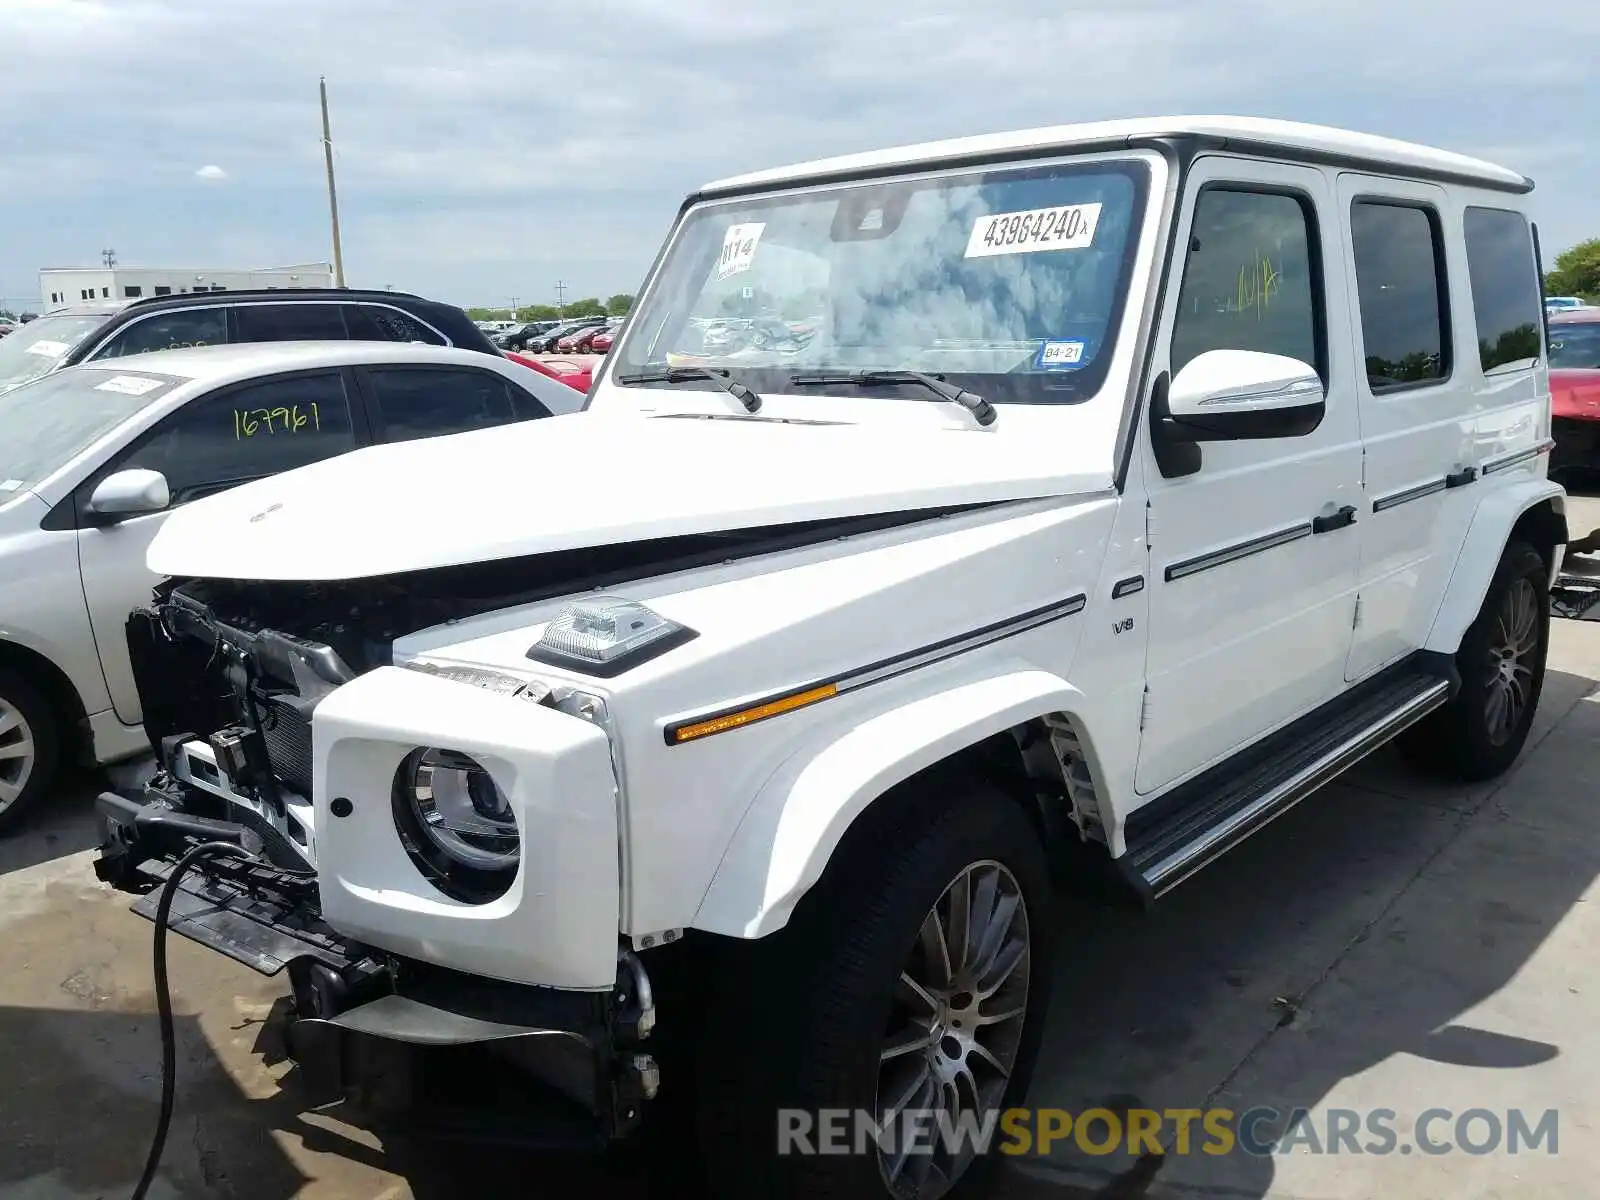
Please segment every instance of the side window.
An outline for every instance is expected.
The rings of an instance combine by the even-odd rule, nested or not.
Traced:
[[[117,463],[115,469],[143,468],[161,471],[167,478],[175,502],[182,502],[244,482],[303,466],[355,448],[356,440],[342,374],[330,372],[271,380],[200,397],[161,424],[153,436]]]
[[[378,305],[346,305],[346,313],[352,339],[361,341],[418,342],[430,345],[449,345],[448,340],[415,318],[400,310]]]
[[[1513,363],[1529,364],[1541,355],[1542,306],[1532,234],[1524,215],[1511,211],[1468,206],[1464,213],[1464,233],[1480,360],[1484,372]]]
[[[516,405],[505,380],[489,372],[420,368],[367,368],[382,440],[394,442],[444,435],[509,423],[533,415],[525,410],[534,403],[530,397]]]
[[[1326,379],[1320,263],[1315,253],[1316,225],[1307,201],[1287,194],[1214,187],[1205,189],[1197,199],[1172,340],[1171,367],[1174,375],[1196,356],[1217,349],[1250,350],[1288,356],[1310,364]]]
[[[234,309],[236,340],[243,343],[283,341],[347,341],[348,335],[340,304],[303,303],[299,304],[243,304]]]
[[[1431,209],[1402,203],[1360,200],[1351,205],[1351,227],[1365,365],[1369,387],[1376,392],[1431,382],[1448,377],[1451,367],[1442,244],[1437,217]]]
[[[226,313],[222,308],[181,310],[156,314],[133,322],[117,333],[94,358],[120,357],[149,352],[198,346],[227,344]]]

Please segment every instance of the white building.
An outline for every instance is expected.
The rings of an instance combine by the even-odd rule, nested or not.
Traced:
[[[334,286],[332,266],[327,263],[311,263],[253,270],[107,267],[45,268],[40,270],[40,292],[44,312],[90,301],[125,300],[180,293],[253,289],[329,288]]]

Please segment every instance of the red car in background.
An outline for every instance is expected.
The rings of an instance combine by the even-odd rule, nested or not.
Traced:
[[[605,354],[609,352],[615,337],[620,332],[620,328],[608,328],[597,331],[589,340],[589,351],[596,354]]]
[[[1554,439],[1557,443],[1551,460],[1551,470],[1572,475],[1600,473],[1600,307],[1569,310],[1550,316],[1548,351]]]
[[[556,347],[557,352],[563,354],[574,354],[589,353],[592,340],[597,334],[611,330],[609,324],[601,323],[575,331],[560,339]]]
[[[587,393],[592,382],[592,370],[589,365],[565,359],[541,359],[510,351],[504,351],[506,358],[566,384],[581,392]]]

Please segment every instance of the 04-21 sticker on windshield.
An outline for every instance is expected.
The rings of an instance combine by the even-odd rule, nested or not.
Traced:
[[[1099,202],[1020,211],[990,214],[978,219],[972,229],[964,258],[970,258],[1056,250],[1083,249],[1092,245],[1102,206]]]

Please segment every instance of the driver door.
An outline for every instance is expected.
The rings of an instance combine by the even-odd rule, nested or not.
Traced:
[[[76,493],[80,573],[94,637],[115,713],[124,724],[137,725],[142,717],[127,650],[126,625],[130,612],[149,603],[152,590],[162,579],[145,566],[146,551],[168,515],[161,512],[110,522],[96,519],[87,504],[99,481],[119,471],[138,468],[160,471],[167,479],[173,506],[347,451],[365,442],[365,422],[343,371],[320,371],[273,378],[202,395],[153,428],[88,479]]]
[[[1200,353],[1221,348],[1282,354],[1313,366],[1326,387],[1326,411],[1318,427],[1302,436],[1205,442],[1194,473],[1163,476],[1146,429],[1141,439],[1148,490],[1150,585],[1146,708],[1134,787],[1143,796],[1176,784],[1339,693],[1351,639],[1358,565],[1358,533],[1354,524],[1314,533],[1313,519],[1361,503],[1362,466],[1343,272],[1324,266],[1343,262],[1339,218],[1329,180],[1316,168],[1222,156],[1199,158],[1190,173],[1177,239],[1178,252],[1151,377],[1177,373]]]

